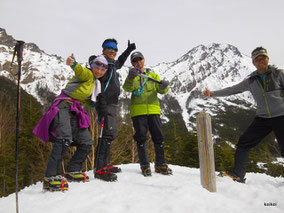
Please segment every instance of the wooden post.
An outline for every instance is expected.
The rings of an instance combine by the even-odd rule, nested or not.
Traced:
[[[212,140],[212,138],[211,117],[207,114],[208,113],[202,112],[197,115],[197,131],[198,141],[199,157],[200,173],[201,181],[201,185],[209,191],[212,192],[216,192],[216,182],[215,167],[214,152]]]

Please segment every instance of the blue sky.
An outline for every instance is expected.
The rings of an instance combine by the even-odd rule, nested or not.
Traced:
[[[279,66],[284,65],[284,30],[283,25],[284,15],[283,11],[284,5],[284,0],[273,0],[269,1],[259,0],[240,0],[236,1],[228,0],[145,0],[141,1],[125,0],[83,0],[79,1],[71,0],[51,0],[47,1],[39,0],[1,0],[0,27],[5,28],[7,33],[20,40],[35,43],[48,54],[56,54],[65,58],[73,52],[79,62],[86,62],[90,54],[101,54],[101,44],[105,38],[117,38],[119,45],[119,54],[126,48],[128,39],[136,43],[137,50],[142,51],[146,59],[146,63],[151,66],[164,62],[174,61],[193,48],[201,44],[207,45],[211,43],[225,43],[234,45],[243,53],[249,56],[252,50],[258,46],[263,46],[269,50],[270,62]]]

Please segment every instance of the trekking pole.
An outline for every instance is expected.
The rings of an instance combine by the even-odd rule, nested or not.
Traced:
[[[100,130],[99,138],[98,139],[98,143],[95,156],[94,169],[94,176],[95,174],[97,169],[98,159],[98,151],[100,150],[102,135],[103,135],[104,123],[104,117],[103,115],[99,124]]]
[[[161,84],[161,81],[159,81],[150,77],[146,76],[148,75],[141,74],[139,74],[137,75],[143,78],[145,78],[156,83]]]
[[[20,90],[21,72],[21,63],[23,60],[23,50],[24,42],[22,41],[17,41],[16,45],[15,46],[12,60],[11,65],[12,66],[15,56],[16,55],[17,55],[18,67],[18,74],[17,72],[18,77],[17,94],[17,105],[16,124],[16,137],[15,156],[15,162],[16,166],[15,177],[16,189],[15,187],[16,195],[16,213],[18,213],[19,208],[18,205],[18,156],[19,132],[20,114],[20,94],[21,96]]]

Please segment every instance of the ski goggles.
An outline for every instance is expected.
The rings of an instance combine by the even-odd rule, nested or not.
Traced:
[[[102,47],[103,47],[104,51],[106,49],[115,51],[116,53],[118,51],[117,44],[116,43],[112,41],[107,41],[109,42],[105,42]]]
[[[91,66],[91,69],[96,68],[102,68],[105,72],[108,68],[108,65],[102,63],[98,61],[93,62],[90,66]]]
[[[105,48],[108,49],[108,50],[117,52],[118,50],[118,48],[109,47]]]

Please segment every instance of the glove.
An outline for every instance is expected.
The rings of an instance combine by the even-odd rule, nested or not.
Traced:
[[[132,82],[137,75],[138,77],[138,73],[136,69],[135,68],[131,68],[129,71],[128,77]]]
[[[165,90],[168,86],[169,85],[169,81],[165,80],[161,80],[160,88],[161,90]]]
[[[97,109],[98,114],[103,116],[107,115],[108,111],[107,110],[107,103],[105,95],[104,96],[101,92],[98,96],[98,105],[96,109]]]
[[[135,43],[130,43],[130,40],[128,40],[128,48],[127,49],[131,51],[135,50],[136,48],[136,47]]]

